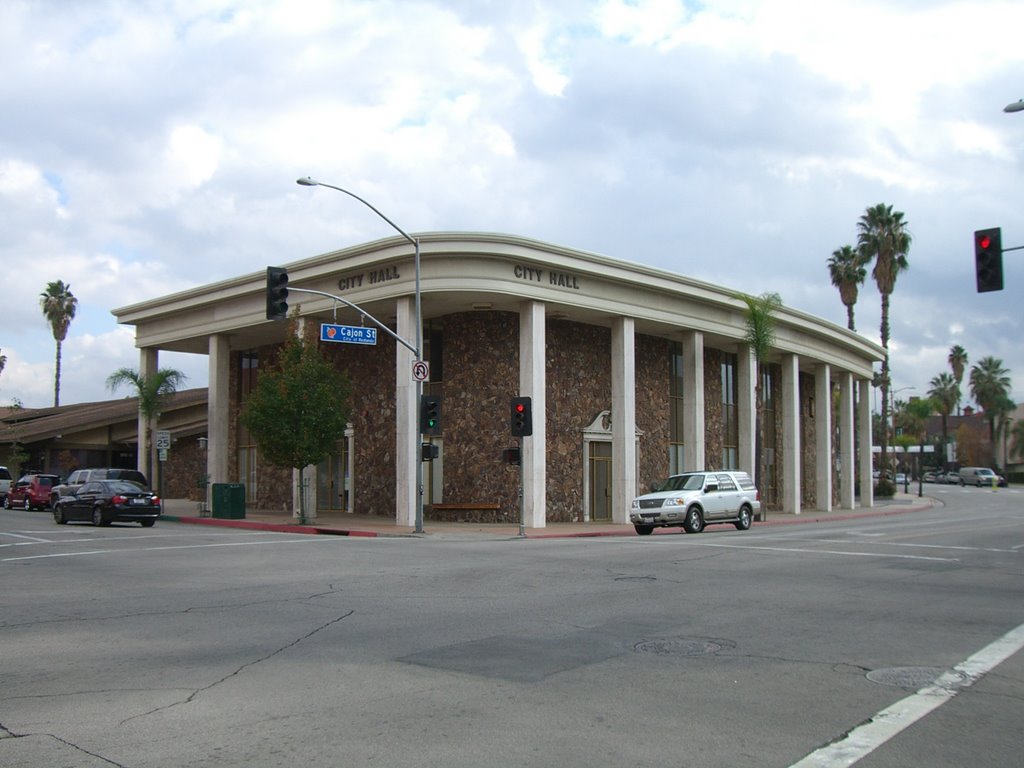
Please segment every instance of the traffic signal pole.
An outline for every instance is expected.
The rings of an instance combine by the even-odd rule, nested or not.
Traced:
[[[415,366],[422,362],[422,315],[421,292],[420,247],[419,238],[413,238],[369,202],[357,195],[343,188],[315,180],[307,176],[296,180],[297,184],[304,186],[320,186],[329,188],[352,197],[370,209],[414,246],[415,284],[415,321],[416,329],[414,343],[410,344],[356,305],[338,297],[331,296],[362,313],[413,353]],[[420,451],[421,435],[413,434],[414,442],[407,456],[415,461],[416,488],[415,521],[414,529],[416,533],[423,533],[423,512],[424,500],[423,463]],[[420,404],[423,394],[423,381],[417,377],[415,389],[415,402]]]

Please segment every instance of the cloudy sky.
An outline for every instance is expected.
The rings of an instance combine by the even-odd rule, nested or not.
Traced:
[[[972,360],[995,355],[1011,370],[1015,402],[1024,403],[1024,251],[1005,254],[1005,291],[976,294],[972,232],[1001,225],[1004,247],[1024,245],[1024,113],[1005,114],[1002,107],[1024,96],[1024,3],[981,0],[708,0],[252,0],[3,0],[0,4],[0,255],[4,288],[0,316],[0,404],[52,405],[55,340],[39,309],[39,295],[53,279],[68,282],[80,305],[63,348],[61,403],[109,399],[104,381],[115,368],[139,366],[132,328],[116,326],[111,308],[394,234],[374,213],[343,196],[294,184],[305,175],[354,190],[408,231],[459,230],[508,232],[663,268],[754,294],[776,290],[787,305],[845,325],[845,310],[825,268],[832,251],[856,240],[856,222],[867,207],[884,202],[905,213],[914,242],[892,298],[892,386],[923,394],[956,343]],[[870,275],[855,310],[858,331],[879,341],[879,296]],[[192,386],[206,385],[206,357],[164,354],[160,364],[184,370]]]

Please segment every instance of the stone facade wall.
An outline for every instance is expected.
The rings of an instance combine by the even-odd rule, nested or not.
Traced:
[[[425,390],[442,396],[443,504],[498,504],[498,511],[472,510],[444,511],[425,505],[426,518],[489,522],[519,522],[518,469],[505,464],[501,450],[517,442],[510,434],[509,402],[519,391],[519,317],[517,313],[488,311],[452,314],[436,322],[443,326],[443,382],[431,382]],[[583,519],[584,448],[583,431],[602,411],[611,409],[611,332],[608,328],[550,319],[546,327],[547,518],[550,523]],[[395,507],[395,340],[379,333],[377,345],[322,344],[324,353],[352,382],[350,423],[353,429],[353,511],[393,519]],[[641,434],[638,444],[638,492],[642,492],[668,474],[670,340],[638,334],[636,338],[636,425]],[[705,468],[719,469],[724,445],[721,367],[725,352],[705,347]],[[812,508],[815,502],[815,419],[808,415],[809,399],[814,391],[814,376],[800,373],[803,504]],[[259,462],[255,508],[291,510],[291,470]],[[230,365],[231,418],[229,468],[231,478],[239,478],[237,451],[241,353],[233,352]],[[198,500],[203,458],[196,446],[179,451],[181,486],[173,493]],[[775,409],[775,444],[776,476],[782,478],[782,412]],[[261,373],[273,364],[279,346],[256,349]],[[769,498],[765,507],[778,508]]]

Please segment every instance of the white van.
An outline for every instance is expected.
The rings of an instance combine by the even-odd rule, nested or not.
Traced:
[[[974,485],[980,487],[992,487],[994,483],[998,483],[999,477],[990,468],[972,467],[963,467],[959,471],[960,482],[961,486],[968,485]]]
[[[7,467],[0,466],[0,503],[2,503],[6,498],[10,490],[12,479],[11,475]]]

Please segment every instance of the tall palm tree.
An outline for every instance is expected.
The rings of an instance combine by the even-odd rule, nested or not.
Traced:
[[[977,362],[970,370],[969,384],[972,398],[983,410],[990,427],[990,438],[994,449],[996,417],[1013,406],[1009,396],[1011,382],[1008,369],[1003,368],[1002,360],[988,355]]]
[[[867,209],[858,222],[858,248],[867,261],[874,260],[872,274],[881,296],[881,341],[884,351],[881,375],[882,404],[881,409],[883,423],[887,423],[888,392],[891,383],[888,346],[890,335],[889,307],[897,276],[908,268],[907,254],[912,240],[902,211],[893,211],[892,206],[880,203]],[[888,437],[883,429],[880,441],[880,467],[884,472],[888,467],[887,460]]]
[[[56,352],[54,390],[54,407],[59,406],[62,345],[66,337],[71,320],[74,318],[78,301],[70,291],[70,285],[58,280],[47,284],[45,291],[40,294],[40,305],[43,313],[50,325],[56,344]]]
[[[763,449],[764,432],[763,403],[761,369],[767,360],[775,341],[775,314],[782,305],[782,300],[777,293],[766,292],[757,297],[744,294],[736,294],[746,305],[746,329],[744,340],[753,352],[755,360],[754,380],[755,384],[755,460],[757,467],[755,482],[761,498],[766,499],[765,479],[767,470],[766,463],[766,453]],[[766,515],[762,506],[762,518],[766,520]]]
[[[951,368],[957,389],[956,411],[958,416],[961,414],[960,403],[962,396],[962,385],[964,373],[968,362],[968,356],[962,345],[953,345],[950,350],[947,360]]]
[[[866,261],[861,253],[849,245],[845,245],[833,252],[827,263],[832,284],[838,288],[842,302],[847,308],[848,329],[855,332],[854,311],[854,306],[857,302],[859,287],[866,280]]]
[[[946,453],[948,442],[948,418],[959,401],[959,388],[954,378],[951,374],[943,372],[931,378],[928,396],[941,416],[942,432],[942,443],[944,454],[941,458],[944,466],[947,461]]]
[[[131,385],[138,400],[138,407],[145,423],[146,442],[149,447],[149,454],[146,458],[146,475],[152,485],[155,449],[153,433],[161,413],[168,397],[176,392],[186,379],[185,374],[175,369],[163,368],[148,376],[130,368],[121,368],[109,376],[106,382],[108,388],[113,392],[120,386],[126,384]]]

